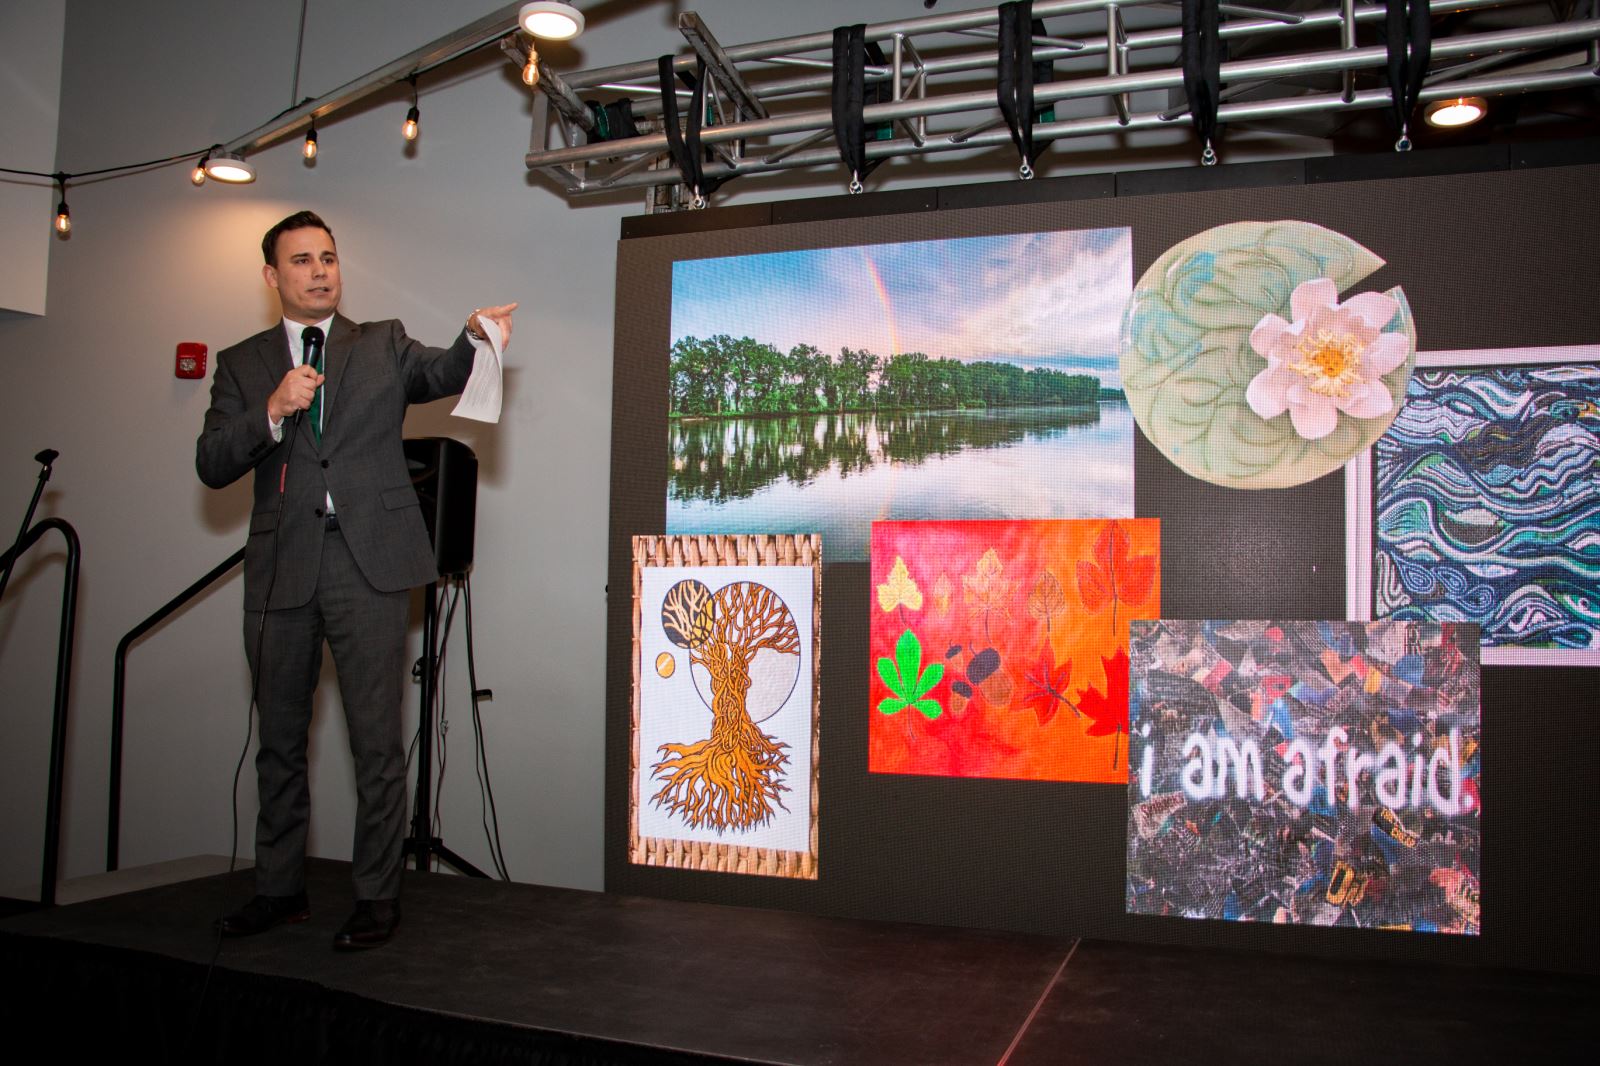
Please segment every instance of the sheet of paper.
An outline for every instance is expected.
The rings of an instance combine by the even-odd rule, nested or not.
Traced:
[[[475,350],[473,367],[467,383],[452,413],[454,416],[492,423],[499,423],[502,404],[502,372],[503,348],[500,330],[495,322],[481,316],[479,322],[486,339],[481,340],[468,336]]]

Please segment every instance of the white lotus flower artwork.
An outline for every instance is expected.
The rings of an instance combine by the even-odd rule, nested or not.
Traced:
[[[1395,408],[1392,396],[1382,377],[1404,364],[1411,353],[1411,338],[1399,328],[1399,301],[1377,291],[1358,294],[1341,304],[1334,280],[1317,277],[1299,284],[1290,295],[1291,322],[1276,314],[1266,314],[1250,333],[1249,346],[1268,363],[1247,387],[1246,398],[1251,410],[1268,421],[1288,412],[1294,431],[1307,440],[1319,440],[1333,432],[1341,413],[1352,418],[1369,419],[1387,415]],[[1398,328],[1384,332],[1391,323]]]

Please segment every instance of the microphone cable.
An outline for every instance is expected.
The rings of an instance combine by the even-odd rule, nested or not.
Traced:
[[[303,410],[281,424],[289,435],[289,445],[280,468],[279,490],[273,530],[271,564],[257,630],[250,700],[247,709],[247,733],[233,773],[230,791],[231,831],[230,842],[230,861],[225,885],[231,881],[237,865],[238,819],[237,788],[250,744],[254,736],[254,718],[257,714],[266,621],[271,594],[275,587],[278,567],[282,518],[285,508],[287,471],[293,454]],[[216,930],[216,939],[189,1031],[191,1047],[224,939],[220,918]],[[312,369],[320,370],[321,345],[314,347],[317,357]]]

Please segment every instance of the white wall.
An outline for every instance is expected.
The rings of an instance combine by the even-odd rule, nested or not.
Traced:
[[[277,310],[260,279],[259,237],[272,222],[303,206],[320,212],[336,232],[344,266],[345,313],[357,318],[401,317],[415,337],[445,344],[476,304],[522,300],[507,378],[507,414],[497,428],[449,419],[447,403],[412,412],[407,432],[462,438],[480,457],[475,593],[478,681],[496,694],[483,708],[506,856],[516,880],[601,888],[605,596],[615,244],[620,218],[641,212],[643,201],[569,203],[522,166],[530,129],[528,96],[511,66],[490,60],[422,81],[422,136],[411,151],[398,136],[407,101],[399,89],[323,124],[317,165],[303,164],[297,139],[254,156],[260,179],[251,187],[189,186],[187,164],[73,187],[73,235],[51,247],[48,317],[0,321],[0,358],[9,384],[0,434],[0,538],[10,538],[36,479],[32,453],[49,446],[62,452],[39,516],[60,515],[79,529],[84,557],[70,736],[63,870],[68,877],[102,869],[113,647],[123,632],[243,543],[247,485],[213,493],[195,479],[192,456],[210,385],[172,377],[174,344],[201,340],[214,352],[270,324]],[[202,148],[249,131],[289,104],[299,2],[236,4],[167,0],[153,5],[68,4],[57,166],[85,170]],[[229,782],[245,736],[247,696],[237,575],[137,645],[130,659],[122,850],[125,866],[230,848]],[[36,893],[62,556],[54,537],[24,560],[0,613],[0,895]],[[299,96],[319,95],[501,6],[492,0],[311,2]],[[727,44],[925,13],[915,0],[764,4],[703,0],[692,5]],[[560,70],[637,60],[682,48],[672,4],[595,3],[581,47],[542,49]],[[313,854],[347,859],[353,815],[351,772],[330,664],[313,734]],[[443,812],[446,843],[487,869],[471,755],[464,642],[449,649],[450,759]],[[956,168],[884,167],[872,184],[1002,179],[1016,167],[1008,149]],[[841,193],[839,173],[729,187],[719,203]],[[1044,173],[1115,169],[1123,146],[1111,139],[1049,152]],[[255,803],[248,763],[239,792],[241,851],[249,855]],[[1178,133],[1168,162],[1193,162],[1194,148]]]
[[[66,0],[31,0],[0,5],[0,145],[5,146],[0,165],[15,170],[52,171],[55,156]],[[0,174],[0,295],[0,312],[44,313],[51,230],[40,222],[54,212],[56,191],[49,182],[18,175]]]

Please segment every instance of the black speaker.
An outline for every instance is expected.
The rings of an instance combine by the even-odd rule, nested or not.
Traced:
[[[474,551],[477,460],[469,446],[450,438],[430,437],[403,440],[403,445],[411,480],[417,493],[440,576],[463,575],[471,567]]]

